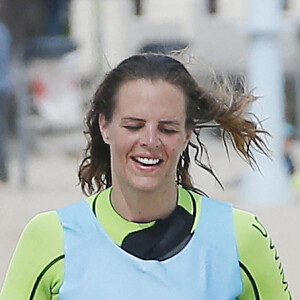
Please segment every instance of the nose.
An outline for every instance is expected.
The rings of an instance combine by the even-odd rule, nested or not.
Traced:
[[[141,145],[144,146],[151,148],[157,148],[161,145],[161,141],[158,130],[154,127],[156,126],[150,126],[149,124],[148,128],[146,125],[144,132],[143,130],[140,140]]]

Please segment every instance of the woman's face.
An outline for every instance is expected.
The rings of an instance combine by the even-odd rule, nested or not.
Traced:
[[[99,115],[99,122],[100,128],[104,141],[110,145],[111,157],[112,179],[112,184],[140,191],[159,191],[159,189],[168,185],[174,186],[176,178],[176,169],[180,154],[185,148],[188,142],[190,134],[186,131],[185,124],[186,115],[185,104],[185,98],[183,92],[174,85],[161,81],[141,80],[130,81],[122,85],[116,95],[116,104],[111,121],[107,122],[104,115]]]

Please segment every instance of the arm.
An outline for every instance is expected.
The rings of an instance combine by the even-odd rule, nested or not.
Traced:
[[[61,225],[55,212],[48,212],[37,216],[29,222],[22,234],[10,264],[0,297],[0,300],[31,300],[38,299],[42,300],[51,299],[55,299],[63,280],[63,235]]]
[[[234,212],[234,219],[236,231],[241,270],[244,287],[242,295],[237,299],[242,300],[272,300],[276,299],[281,300],[290,300],[292,299],[289,291],[288,284],[284,275],[282,263],[281,263],[276,249],[268,233],[257,217],[249,213],[235,209]]]

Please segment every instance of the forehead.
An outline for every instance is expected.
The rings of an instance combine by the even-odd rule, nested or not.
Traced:
[[[115,101],[116,101],[115,113],[124,115],[129,114],[136,114],[141,115],[145,114],[149,116],[164,118],[181,118],[185,117],[186,108],[185,110],[186,103],[184,94],[182,90],[176,86],[165,81],[159,80],[154,81],[143,79],[129,81],[121,85],[117,93]]]

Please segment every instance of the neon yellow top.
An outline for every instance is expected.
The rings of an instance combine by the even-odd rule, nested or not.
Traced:
[[[63,282],[64,274],[63,231],[56,212],[52,211],[38,215],[29,222],[22,234],[12,259],[0,296],[0,300],[49,300],[59,299],[59,289]],[[242,210],[234,209],[233,211],[243,284],[243,292],[237,299],[242,300],[272,300],[276,299],[285,300],[292,299],[289,290],[277,252],[265,228],[255,216]],[[120,245],[124,237],[133,232],[152,226],[156,222],[142,223],[129,222],[116,213],[109,201],[102,201],[96,205],[95,212],[100,222],[114,242]],[[191,213],[193,209],[190,197],[179,197],[178,204]],[[197,226],[201,208],[201,197],[197,197],[197,213],[194,223],[193,230]],[[92,207],[97,194],[86,199]],[[180,194],[184,193],[182,188]]]

